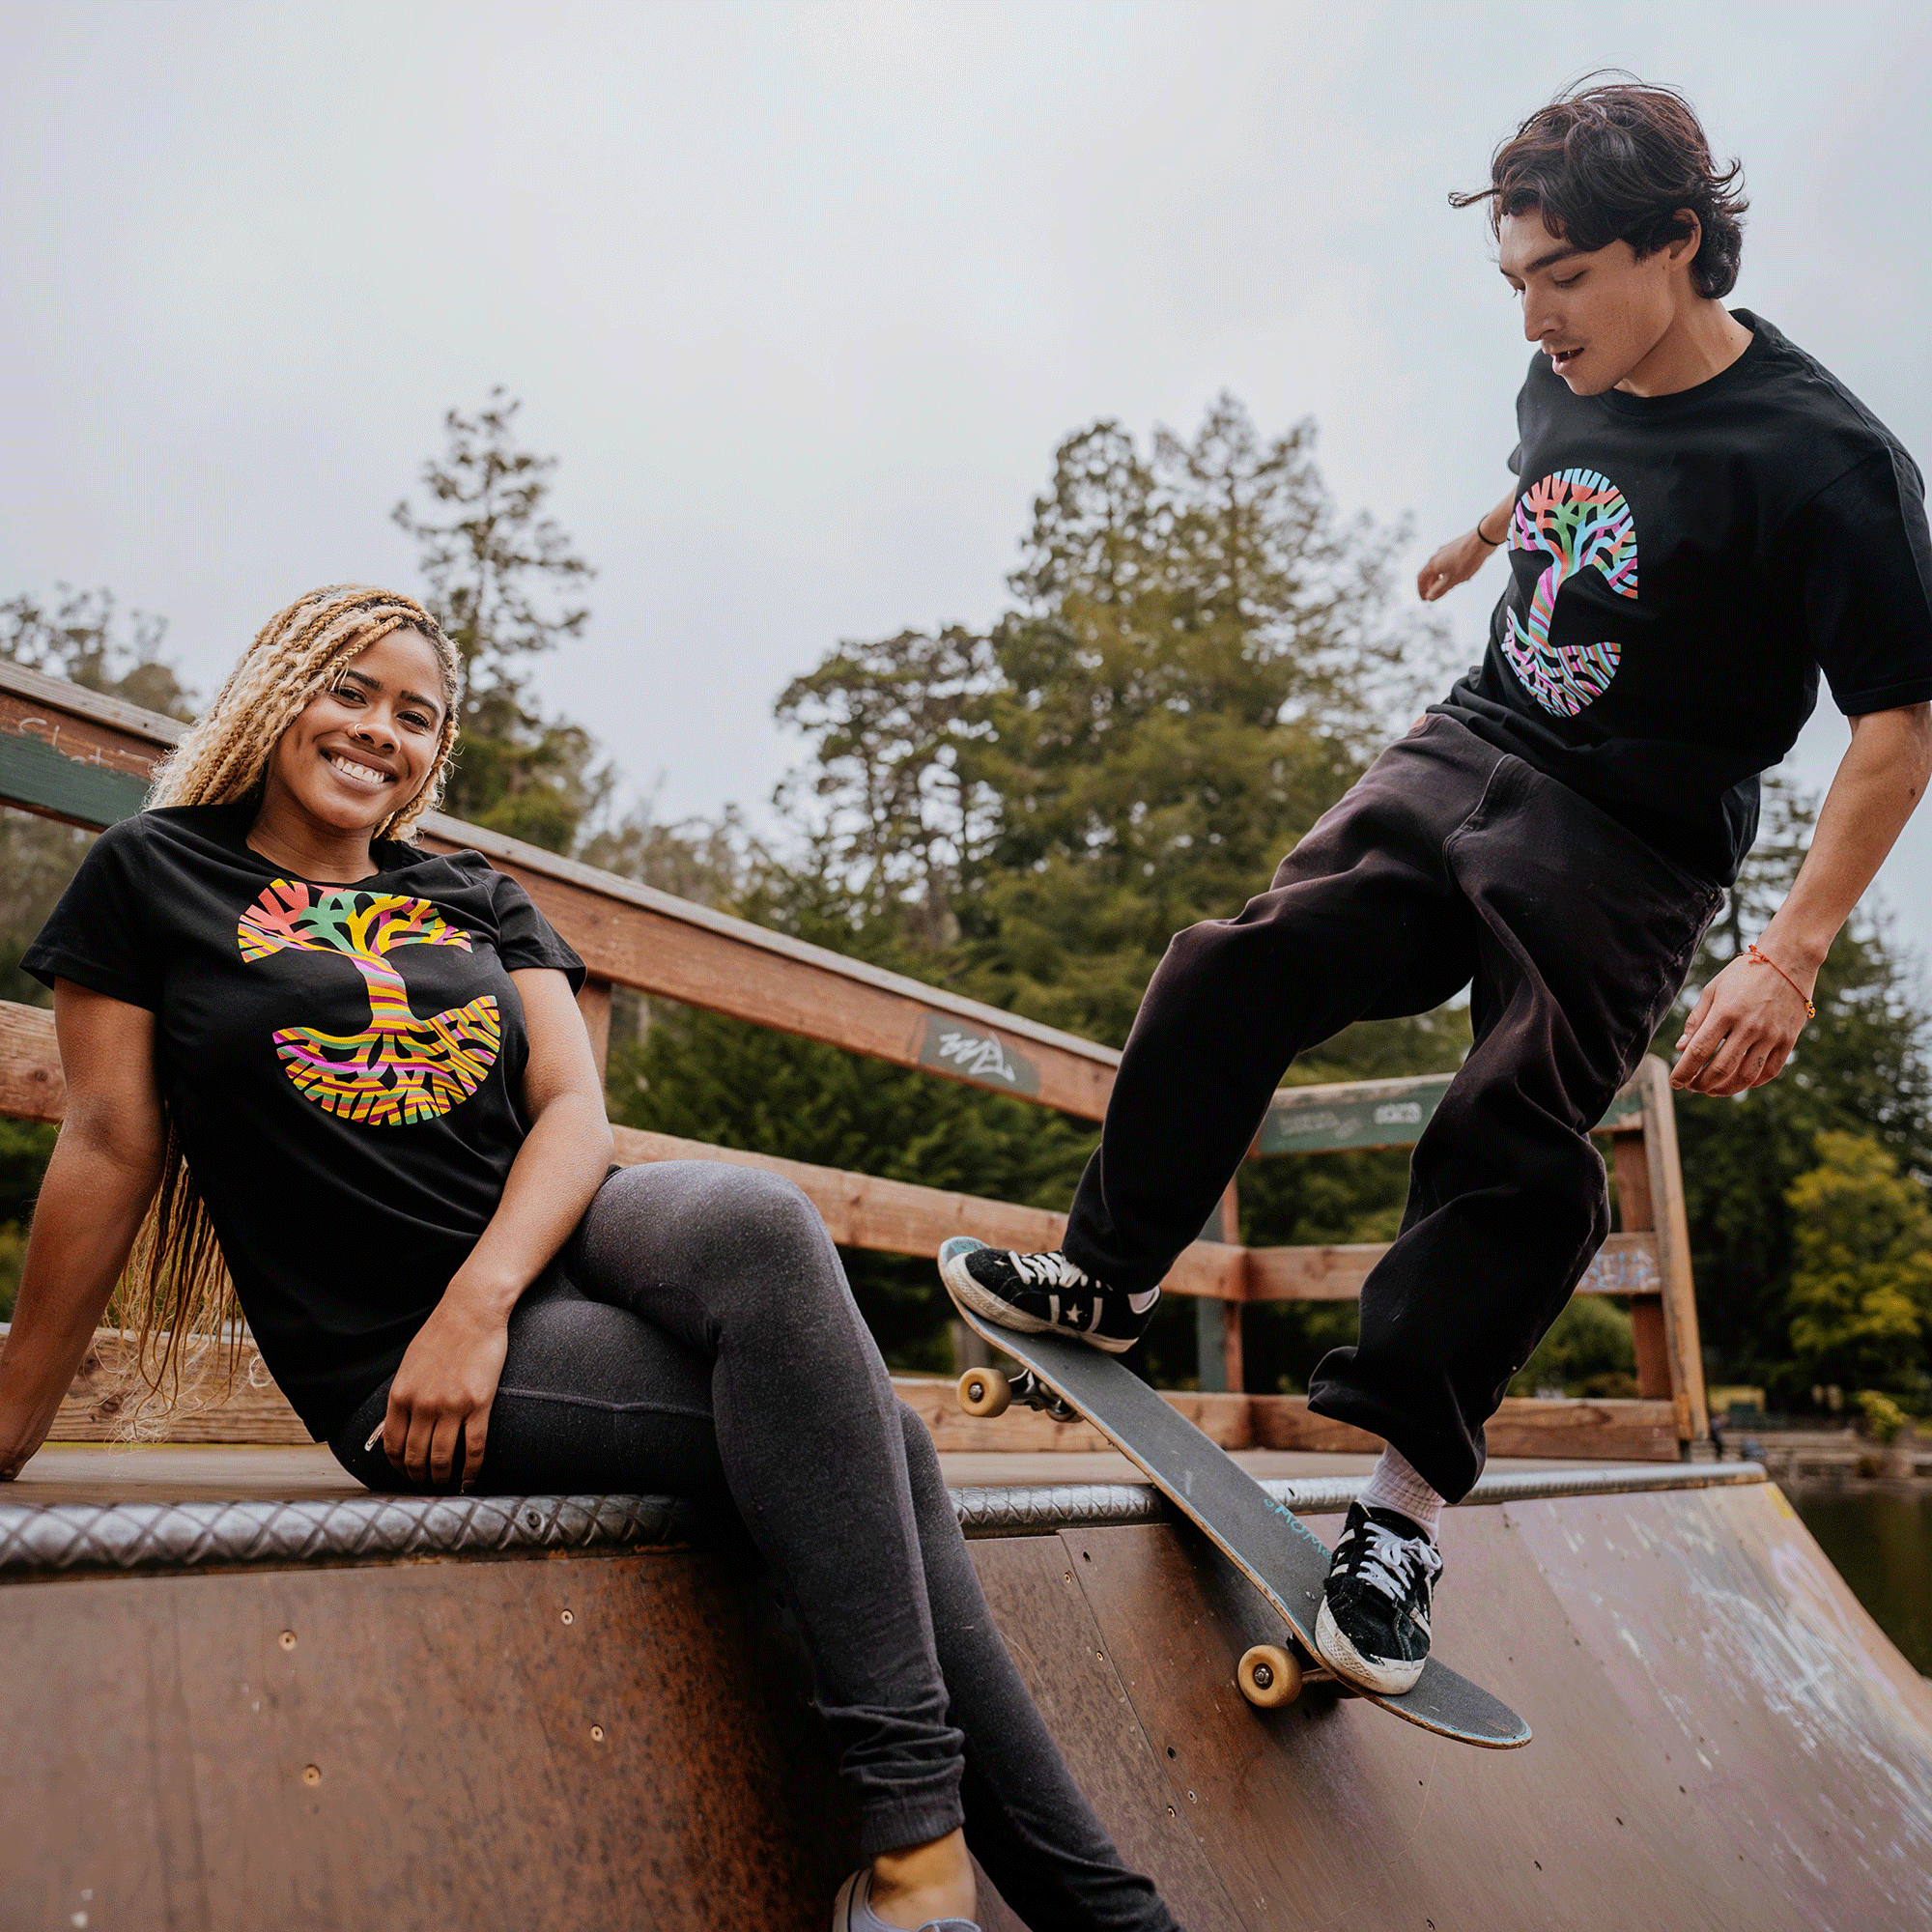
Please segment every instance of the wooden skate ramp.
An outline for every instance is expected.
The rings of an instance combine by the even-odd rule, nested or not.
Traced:
[[[822,1928],[831,1889],[852,1861],[852,1826],[772,1593],[729,1548],[693,1548],[690,1512],[645,1499],[498,1499],[444,1505],[343,1497],[95,1504],[0,1502],[0,1698],[10,1747],[0,1768],[0,1927],[230,1928]],[[1228,1928],[1920,1927],[1932,1917],[1932,1697],[1848,1593],[1775,1488],[1708,1467],[1501,1477],[1446,1519],[1438,1629],[1446,1656],[1526,1716],[1537,1741],[1507,1754],[1461,1747],[1320,1689],[1280,1713],[1254,1712],[1233,1688],[1240,1650],[1280,1634],[1254,1593],[1141,1490],[1122,1486],[957,1492],[996,1617],[1050,1724],[1125,1854],[1154,1875],[1190,1932]],[[1292,1485],[1325,1537],[1351,1484],[1327,1478]],[[1019,1923],[988,1895],[986,1932]]]
[[[1932,1920],[1932,1693],[1859,1605],[1776,1488],[1754,1485],[1560,1497],[1450,1511],[1436,1623],[1445,1657],[1527,1717],[1537,1737],[1520,1752],[1485,1752],[1439,1741],[1360,1702],[1313,1690],[1284,1712],[1255,1712],[1233,1688],[1241,1648],[1277,1635],[1254,1595],[1201,1540],[1172,1527],[1109,1527],[979,1547],[982,1576],[1028,1680],[1127,1854],[1154,1872],[1189,1928],[1663,1927],[1920,1928]]]

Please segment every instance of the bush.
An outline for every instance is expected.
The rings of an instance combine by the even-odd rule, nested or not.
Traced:
[[[1634,1351],[1630,1315],[1608,1298],[1578,1294],[1568,1304],[1509,1387],[1513,1395],[1534,1395],[1539,1388],[1559,1385],[1572,1395],[1590,1393],[1587,1384],[1610,1377],[1625,1377],[1634,1394]]]
[[[1890,1445],[1910,1419],[1902,1408],[1888,1395],[1874,1390],[1858,1391],[1854,1399],[1863,1413],[1866,1435],[1882,1445]]]

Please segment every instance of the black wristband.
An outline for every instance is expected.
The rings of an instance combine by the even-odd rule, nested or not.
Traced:
[[[1493,548],[1500,547],[1504,539],[1489,539],[1484,532],[1482,526],[1482,521],[1479,517],[1478,523],[1474,527],[1474,532],[1487,547]]]

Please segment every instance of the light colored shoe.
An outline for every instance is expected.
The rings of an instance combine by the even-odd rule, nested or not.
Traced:
[[[841,1886],[835,1901],[833,1932],[900,1932],[879,1918],[870,1907],[871,1869],[869,1865],[851,1875]],[[955,1918],[927,1920],[917,1932],[980,1932],[980,1928],[971,1920]]]

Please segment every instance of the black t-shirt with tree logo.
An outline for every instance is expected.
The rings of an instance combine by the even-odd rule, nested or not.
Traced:
[[[470,852],[442,856],[379,840],[375,875],[347,886],[292,879],[246,844],[249,808],[181,808],[142,812],[102,834],[22,963],[44,983],[65,979],[156,1013],[157,1079],[266,1364],[316,1437],[325,1437],[390,1373],[492,1217],[526,1130],[520,1097],[528,1046],[512,969],[558,968],[581,985],[583,967],[515,883]]]
[[[1932,557],[1919,470],[1895,439],[1837,380],[1768,323],[1738,309],[1753,339],[1742,357],[1710,381],[1676,395],[1576,397],[1538,353],[1518,402],[1520,442],[1510,461],[1522,482],[1506,538],[1510,580],[1494,611],[1487,654],[1435,709],[1577,791],[1691,873],[1728,885],[1756,835],[1759,774],[1784,757],[1815,704],[1821,667],[1839,709],[1851,716],[1932,699]]]

